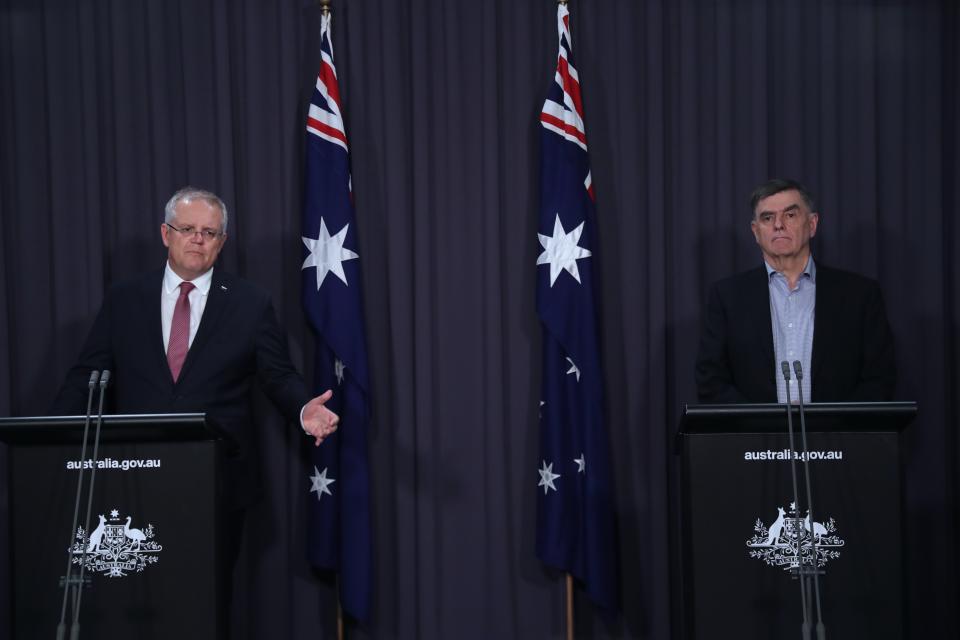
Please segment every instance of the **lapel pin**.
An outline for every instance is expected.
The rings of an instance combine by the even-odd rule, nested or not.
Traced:
[[[225,286],[221,284],[220,286],[221,290],[226,291],[229,289]]]

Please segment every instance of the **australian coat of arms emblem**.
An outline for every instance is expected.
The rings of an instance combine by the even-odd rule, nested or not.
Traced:
[[[817,567],[823,567],[830,560],[840,557],[838,549],[846,543],[836,534],[836,523],[832,517],[824,523],[812,521],[808,513],[802,518],[795,503],[790,503],[789,513],[779,506],[777,518],[768,526],[758,517],[753,528],[756,535],[746,541],[750,557],[760,559],[770,566],[780,567],[788,571],[796,569],[800,566],[813,566],[815,553]]]
[[[163,548],[155,539],[155,531],[153,525],[149,524],[142,529],[132,527],[132,516],[121,518],[117,509],[112,509],[109,520],[102,514],[98,516],[100,522],[88,535],[82,527],[78,527],[74,543],[69,549],[73,563],[85,566],[86,572],[99,573],[111,578],[123,577],[132,572],[142,572],[149,565],[159,561],[158,555]]]

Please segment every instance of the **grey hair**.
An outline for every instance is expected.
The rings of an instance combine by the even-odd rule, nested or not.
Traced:
[[[776,178],[768,181],[759,186],[751,193],[750,200],[751,219],[755,216],[756,208],[761,200],[781,192],[789,190],[794,190],[798,192],[811,213],[816,211],[816,205],[814,199],[809,191],[801,184],[796,180]]]
[[[174,219],[176,214],[175,209],[178,204],[182,202],[188,203],[194,200],[201,200],[214,207],[218,208],[222,215],[222,224],[221,233],[226,234],[228,222],[228,211],[223,201],[213,192],[189,186],[180,189],[170,198],[165,207],[165,223],[171,223]]]

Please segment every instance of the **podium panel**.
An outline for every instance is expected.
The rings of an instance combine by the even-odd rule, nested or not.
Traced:
[[[135,427],[117,436],[120,430],[115,428],[99,448],[89,527],[85,527],[86,493],[93,464],[91,447],[82,461],[74,429],[62,428],[57,435],[40,436],[42,429],[31,432],[43,441],[28,443],[30,432],[11,431],[9,457],[10,483],[10,532],[13,578],[13,637],[18,639],[55,638],[63,600],[62,580],[70,557],[72,577],[77,578],[82,565],[90,586],[83,590],[80,612],[80,638],[218,638],[223,634],[219,582],[221,576],[218,550],[217,443],[196,429],[191,439],[170,442],[154,436],[145,442],[127,442],[137,432]],[[71,531],[77,483],[81,467],[85,468],[78,529]]]
[[[797,483],[800,505],[794,504],[794,491],[784,407],[772,405],[766,414],[732,412],[730,406],[711,416],[709,411],[687,419],[680,436],[683,468],[684,595],[686,637],[697,639],[799,637],[802,618],[800,583],[792,571],[802,560],[809,568],[816,541],[821,609],[829,637],[903,638],[904,629],[902,586],[901,483],[898,418],[872,416],[881,409],[874,405],[846,418],[816,406],[807,417],[809,459],[814,511],[812,520],[808,518],[803,459],[797,459]],[[800,449],[799,420],[794,416],[796,449]]]

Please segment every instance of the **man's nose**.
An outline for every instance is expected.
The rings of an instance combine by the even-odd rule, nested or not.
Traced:
[[[783,229],[785,226],[785,215],[781,213],[774,214],[774,225],[773,225],[775,229]]]

